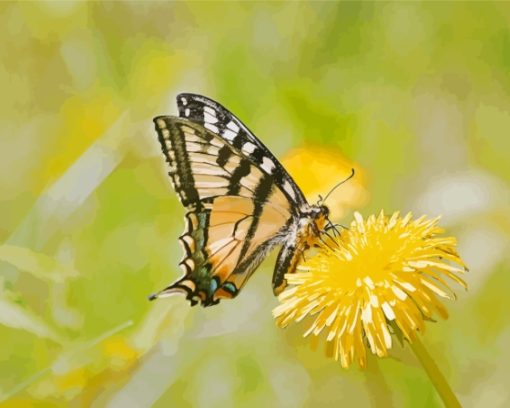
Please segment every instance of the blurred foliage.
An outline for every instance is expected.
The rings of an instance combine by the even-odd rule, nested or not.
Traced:
[[[177,243],[184,213],[166,178],[151,120],[155,114],[175,113],[174,96],[181,91],[201,93],[220,101],[239,116],[281,159],[292,149],[323,149],[361,168],[368,200],[355,201],[354,208],[367,215],[381,209],[443,216],[442,224],[459,239],[460,252],[472,271],[466,276],[470,290],[449,306],[450,321],[429,324],[424,341],[465,406],[505,406],[510,398],[508,383],[510,316],[508,312],[510,208],[510,137],[510,8],[508,3],[341,3],[65,2],[38,2],[0,3],[0,129],[0,212],[0,289],[0,398],[5,406],[214,407],[249,406],[441,406],[433,387],[409,350],[396,345],[389,359],[369,358],[367,370],[344,369],[308,347],[299,329],[277,330],[270,315],[276,303],[269,285],[274,255],[257,272],[238,298],[208,309],[192,308],[179,296],[149,304],[145,297],[179,276],[180,247]],[[349,222],[348,212],[340,221]]]

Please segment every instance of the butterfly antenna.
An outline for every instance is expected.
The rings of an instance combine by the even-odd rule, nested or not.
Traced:
[[[349,180],[355,175],[355,171],[353,167],[351,170],[351,174],[348,177],[341,181],[332,188],[323,199],[319,196],[321,203],[323,204],[332,193],[333,191],[343,184]]]

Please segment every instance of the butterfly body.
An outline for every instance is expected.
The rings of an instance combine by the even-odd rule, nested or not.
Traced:
[[[284,273],[293,273],[304,251],[316,243],[327,222],[328,208],[322,205],[309,205],[299,188],[271,152],[246,127],[240,120],[218,103],[199,95],[181,94],[176,98],[180,117],[160,116],[154,119],[159,140],[168,165],[170,178],[183,206],[187,209],[185,230],[179,239],[185,252],[184,258],[180,264],[186,274],[180,279],[150,298],[162,297],[178,292],[184,292],[193,305],[199,302],[204,306],[216,304],[220,299],[235,297],[255,270],[275,246],[281,245],[273,277],[273,291],[278,294],[285,286]]]

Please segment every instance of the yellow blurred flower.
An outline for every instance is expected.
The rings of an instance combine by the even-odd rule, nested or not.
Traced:
[[[67,99],[60,108],[60,120],[58,126],[54,131],[55,139],[59,149],[54,149],[53,145],[45,146],[41,152],[45,153],[43,169],[38,176],[39,183],[38,190],[42,189],[49,183],[60,177],[86,150],[95,141],[102,136],[105,132],[119,116],[121,112],[121,108],[116,100],[115,94],[109,90],[95,88],[87,92]]]
[[[57,376],[55,380],[60,394],[67,393],[71,395],[75,395],[82,389],[86,386],[90,374],[85,367],[79,367],[61,376]]]
[[[279,297],[281,304],[272,311],[279,327],[285,327],[292,321],[298,322],[308,316],[315,316],[314,321],[303,336],[313,335],[316,342],[322,332],[326,334],[327,354],[340,361],[343,367],[347,367],[356,359],[362,368],[366,363],[366,347],[380,357],[386,356],[392,345],[392,333],[399,330],[410,343],[415,339],[415,331],[424,332],[424,320],[432,318],[435,313],[444,318],[448,317],[447,311],[437,297],[456,298],[443,277],[448,278],[467,288],[466,283],[457,276],[465,271],[464,264],[455,250],[456,240],[452,237],[437,236],[444,231],[437,226],[438,218],[430,219],[423,217],[413,220],[411,213],[402,218],[398,212],[387,218],[382,211],[377,217],[373,215],[366,220],[357,212],[349,230],[343,230],[338,238],[327,238],[320,246],[317,254],[300,265],[297,273],[285,275],[290,285]]]
[[[355,175],[349,182],[342,185],[341,190],[337,191],[328,198],[327,203],[332,219],[340,219],[350,208],[359,208],[366,203],[368,196],[366,188],[366,178],[365,171],[356,164],[334,150],[311,145],[293,149],[282,158],[282,163],[310,202],[317,202],[320,194],[323,197],[337,184],[349,176],[354,167]]]
[[[127,339],[121,336],[115,336],[108,339],[103,343],[104,354],[109,358],[110,367],[115,370],[125,369],[135,362],[140,355],[139,351],[131,345]]]

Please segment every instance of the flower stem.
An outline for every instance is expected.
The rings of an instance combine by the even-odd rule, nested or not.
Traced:
[[[432,358],[425,348],[417,335],[410,344],[410,345],[416,356],[425,370],[428,376],[442,400],[446,408],[462,408],[459,402],[445,378]]]

